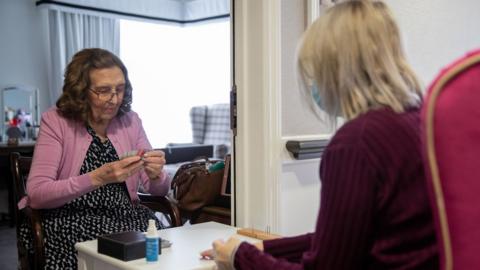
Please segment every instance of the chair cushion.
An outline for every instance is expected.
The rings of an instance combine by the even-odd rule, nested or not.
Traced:
[[[230,145],[230,104],[216,104],[208,107],[204,139],[203,143],[216,145],[221,144]]]
[[[195,106],[190,110],[190,114],[192,126],[193,139],[193,143],[214,145],[214,153],[213,157],[220,158],[224,158],[226,154],[230,151],[231,138],[230,129],[230,104],[217,104],[206,106]]]
[[[195,106],[191,108],[190,113],[191,124],[192,126],[193,143],[202,144],[204,143],[205,133],[206,128],[207,106]]]
[[[480,197],[480,126],[477,121],[480,117],[480,51],[476,51],[457,61],[443,71],[430,87],[424,109],[424,118],[427,173],[431,190],[431,199],[436,221],[442,269],[480,269],[480,257],[478,253],[480,246],[480,213],[479,209]]]

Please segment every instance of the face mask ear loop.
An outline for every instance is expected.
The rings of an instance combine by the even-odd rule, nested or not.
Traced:
[[[311,88],[311,94],[314,101],[317,106],[322,110],[324,110],[324,106],[320,95],[319,92],[317,85],[314,81]]]

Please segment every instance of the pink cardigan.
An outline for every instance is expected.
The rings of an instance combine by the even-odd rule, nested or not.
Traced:
[[[95,189],[88,174],[78,175],[90,144],[92,140],[92,136],[88,134],[84,124],[67,119],[59,115],[55,107],[42,114],[42,117],[38,139],[35,147],[32,165],[27,182],[26,188],[28,196],[23,198],[17,206],[21,209],[28,205],[33,208],[40,209],[57,208]],[[114,118],[107,129],[107,135],[119,155],[131,150],[152,148],[147,138],[138,115],[133,112],[129,112],[122,116]],[[159,180],[151,181],[143,170],[126,179],[126,183],[130,197],[133,203],[137,203],[139,199],[137,193],[138,188],[141,184],[144,189],[152,194],[162,196],[167,194],[170,182],[165,172],[162,173]]]

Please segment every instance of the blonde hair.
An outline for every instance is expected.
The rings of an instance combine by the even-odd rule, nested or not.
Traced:
[[[307,29],[298,53],[298,69],[302,79],[307,85],[316,84],[318,93],[312,93],[314,88],[309,87],[305,88],[309,96],[317,94],[321,97],[323,108],[334,120],[337,115],[350,120],[369,110],[384,107],[389,107],[396,112],[401,112],[410,107],[419,106],[422,94],[420,85],[414,73],[406,62],[400,40],[398,28],[388,7],[382,2],[362,1],[341,2],[330,8],[323,14]]]

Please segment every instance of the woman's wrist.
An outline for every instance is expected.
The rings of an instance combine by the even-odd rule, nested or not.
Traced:
[[[102,180],[100,176],[99,178],[98,171],[97,173],[95,169],[94,171],[89,172],[88,175],[90,176],[90,180],[93,186],[95,187],[99,187],[103,185],[103,181]]]
[[[263,241],[260,241],[253,244],[257,249],[258,249],[262,251],[264,251],[264,248]]]
[[[230,265],[231,269],[235,269],[235,257],[237,252],[239,248],[242,243],[243,242],[239,242],[233,249],[230,255]]]
[[[150,178],[149,176],[149,180],[151,181],[155,181],[155,182],[160,180],[160,177],[158,176],[156,177]]]
[[[165,174],[163,170],[164,169],[162,169],[159,174],[160,175],[152,176],[152,178],[149,174],[148,176],[151,181],[159,181],[164,179]]]

